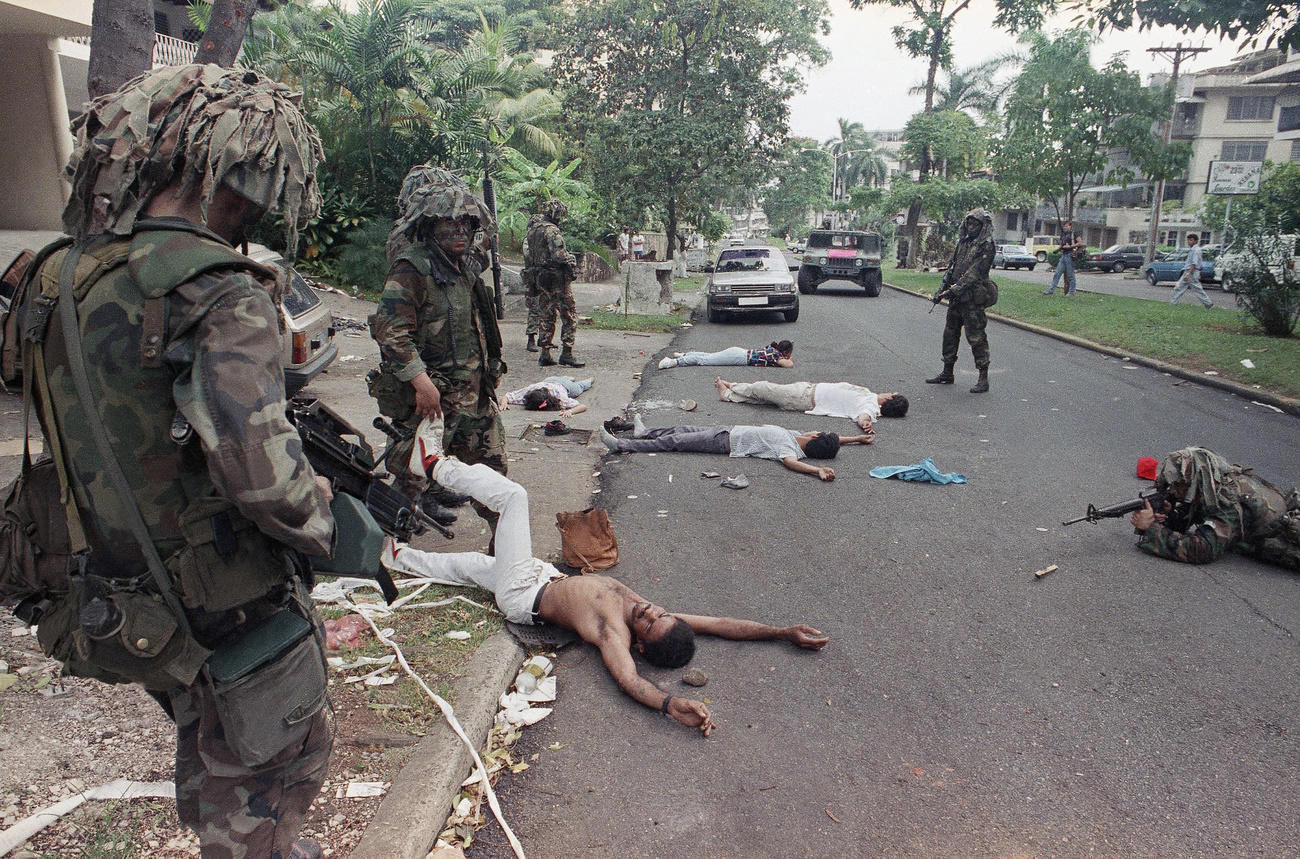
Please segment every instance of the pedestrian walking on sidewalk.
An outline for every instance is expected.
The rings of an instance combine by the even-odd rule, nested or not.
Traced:
[[[1195,296],[1199,299],[1205,308],[1212,308],[1215,304],[1207,295],[1200,283],[1200,279],[1203,256],[1203,252],[1196,234],[1189,234],[1187,238],[1188,246],[1188,254],[1184,270],[1173,291],[1170,303],[1176,305],[1184,293],[1190,288]]]

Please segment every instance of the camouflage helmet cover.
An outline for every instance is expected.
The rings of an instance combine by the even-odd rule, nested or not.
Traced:
[[[430,219],[468,217],[475,221],[477,230],[490,230],[492,220],[486,206],[476,198],[468,185],[453,173],[443,168],[420,165],[409,170],[398,196],[398,212],[393,233],[406,233],[415,229],[423,222]]]
[[[975,242],[981,242],[992,238],[992,217],[988,211],[980,206],[969,211],[964,217],[959,235],[960,239]],[[977,232],[967,235],[966,222],[971,219],[976,219],[980,225]]]
[[[567,205],[558,199],[551,199],[541,204],[539,211],[542,216],[553,223],[558,224],[560,220],[567,216],[569,212]]]
[[[1226,489],[1225,478],[1238,470],[1220,455],[1205,448],[1192,446],[1167,454],[1157,477],[1156,486],[1162,490],[1174,493],[1180,501],[1189,504],[1214,505],[1217,498],[1220,502]]]

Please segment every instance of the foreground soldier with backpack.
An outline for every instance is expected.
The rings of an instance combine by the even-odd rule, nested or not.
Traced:
[[[288,89],[254,72],[191,64],[148,72],[96,101],[74,122],[75,148],[66,172],[73,186],[63,223],[74,239],[44,249],[34,262],[22,321],[26,384],[62,489],[73,575],[25,595],[4,587],[4,598],[25,597],[16,611],[38,627],[40,645],[75,675],[144,685],[177,723],[176,788],[179,820],[199,834],[203,856],[301,858],[321,855],[321,846],[296,834],[324,778],[331,745],[321,627],[308,599],[309,557],[330,555],[334,533],[329,487],[307,464],[297,430],[287,422],[280,356],[279,276],[233,249],[262,214],[282,203],[290,257],[298,225],[320,210],[314,172],[322,146]],[[12,552],[3,571],[11,583]]]

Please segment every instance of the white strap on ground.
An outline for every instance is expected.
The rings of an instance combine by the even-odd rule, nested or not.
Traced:
[[[89,790],[77,793],[22,820],[0,833],[0,856],[6,855],[29,840],[45,828],[89,800],[119,800],[139,798],[175,798],[175,785],[170,782],[139,782],[126,779],[118,779]]]

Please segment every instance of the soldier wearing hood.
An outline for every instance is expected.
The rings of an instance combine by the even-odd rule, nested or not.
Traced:
[[[65,491],[69,530],[88,550],[85,574],[70,578],[70,593],[46,595],[28,609],[43,647],[74,674],[143,685],[177,724],[176,799],[180,822],[198,833],[204,856],[320,857],[316,841],[294,838],[326,774],[331,742],[321,628],[308,597],[304,556],[329,556],[334,538],[329,488],[305,459],[299,434],[286,419],[276,273],[233,249],[265,211],[281,206],[291,258],[299,225],[320,211],[315,172],[322,146],[289,89],[252,71],[191,65],[154,70],[91,102],[73,124],[74,150],[66,171],[72,191],[62,219],[72,239],[47,247],[32,265],[35,301],[26,308],[24,345],[36,409]]]
[[[987,338],[985,309],[997,301],[997,287],[988,277],[996,249],[992,236],[992,218],[986,210],[977,207],[966,215],[961,226],[958,243],[943,279],[941,289],[931,299],[937,304],[945,297],[950,298],[942,344],[943,369],[938,375],[925,381],[931,384],[954,384],[954,370],[963,326],[979,375],[976,384],[970,389],[973,394],[989,391],[988,370],[990,362]]]
[[[386,463],[410,498],[418,498],[428,485],[427,476],[406,469],[416,428],[423,417],[445,419],[445,449],[464,463],[482,463],[506,475],[505,440],[496,389],[505,370],[493,294],[481,277],[485,261],[476,248],[476,237],[491,229],[490,213],[464,182],[447,170],[422,165],[412,169],[403,185],[399,214],[389,238],[388,276],[376,312],[368,319],[372,335],[380,346],[381,366],[370,378],[370,388],[382,413],[410,431],[411,439],[398,443]],[[475,501],[476,512],[494,526],[496,515]]]
[[[1168,454],[1157,475],[1156,486],[1170,502],[1157,512],[1149,503],[1130,517],[1135,529],[1142,534],[1137,546],[1150,554],[1187,563],[1209,563],[1231,550],[1265,562],[1300,572],[1300,493],[1295,488],[1286,493],[1268,481],[1204,448],[1190,447]]]
[[[540,349],[539,366],[552,366],[557,363],[552,353],[557,312],[562,320],[561,337],[562,348],[558,363],[572,367],[583,367],[586,363],[577,360],[573,353],[577,317],[576,304],[571,285],[577,274],[576,260],[567,250],[557,223],[568,214],[568,209],[561,201],[553,199],[542,204],[539,213],[531,217],[528,223],[523,281],[535,291],[539,326],[538,345]]]

